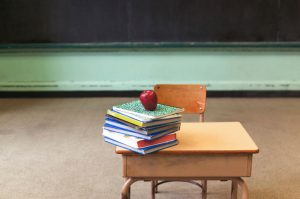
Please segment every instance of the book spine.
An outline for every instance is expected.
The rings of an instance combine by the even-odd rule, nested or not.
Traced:
[[[113,107],[113,110],[118,112],[122,112],[134,115],[138,117],[140,116],[141,117],[146,118],[150,120],[155,118],[159,118],[157,117],[155,117],[143,114],[128,110],[122,109],[115,107]]]
[[[176,139],[176,134],[170,134],[163,136],[159,138],[152,140],[141,140],[137,141],[137,147],[140,148],[146,147],[148,146],[160,144],[171,141]]]
[[[130,150],[137,153],[144,155],[148,154],[149,153],[153,153],[153,152],[161,150],[165,148],[169,148],[170,147],[178,144],[178,141],[176,140],[168,142],[170,143],[164,144],[160,144],[153,147],[146,147],[143,149],[139,149],[131,147],[127,145],[111,139],[106,137],[104,137],[104,141],[114,145],[117,146],[121,147],[125,149]]]
[[[121,130],[117,129],[117,130],[113,128],[111,128],[103,127],[103,129],[113,132],[122,134],[136,137],[137,138],[149,140],[153,139],[152,138],[151,136],[141,135],[143,134],[134,133],[129,131]]]
[[[128,126],[117,123],[116,123],[109,121],[105,121],[105,124],[108,124],[112,126],[112,127],[116,127],[126,130],[142,134],[146,135],[148,134],[147,131],[141,130]]]
[[[134,148],[138,148],[138,144],[137,144],[140,139],[137,139],[133,137],[127,137],[121,134],[116,133],[109,131],[108,131],[104,129],[103,132],[103,136],[119,142],[127,145]]]
[[[125,145],[123,144],[117,143],[119,142],[114,142],[114,141],[108,138],[104,138],[104,141],[110,144],[121,147],[128,150],[135,152],[142,155],[145,155],[145,152],[143,150],[139,150]]]
[[[120,119],[130,123],[138,126],[141,127],[143,126],[143,122],[138,121],[131,118],[129,118],[118,113],[108,110],[107,113],[107,114]]]

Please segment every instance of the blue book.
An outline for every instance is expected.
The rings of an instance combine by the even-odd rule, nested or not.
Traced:
[[[118,127],[105,123],[103,127],[103,129],[107,130],[112,132],[119,133],[132,136],[139,138],[148,140],[152,140],[163,136],[168,134],[173,133],[179,130],[179,127],[172,127],[168,129],[158,132],[148,135],[142,134],[135,131],[130,131],[132,130],[125,129]]]
[[[124,144],[112,139],[105,137],[104,136],[104,141],[108,143],[112,144],[116,146],[118,146],[131,151],[144,155],[157,151],[161,150],[165,148],[170,148],[168,147],[174,146],[178,144],[178,140],[176,140],[166,143],[160,144],[162,145],[158,145],[151,147],[147,147],[142,149],[134,148]]]
[[[147,127],[143,127],[137,128],[136,126],[134,127],[124,121],[121,121],[110,117],[106,117],[105,122],[105,124],[108,124],[112,126],[133,132],[140,133],[140,134],[149,135],[165,131],[166,130],[168,130],[172,128],[180,128],[180,122],[173,122],[160,125],[158,125]]]

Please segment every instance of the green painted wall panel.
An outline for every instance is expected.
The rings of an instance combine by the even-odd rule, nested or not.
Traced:
[[[34,91],[65,90],[141,90],[151,88],[152,85],[158,83],[206,83],[209,90],[300,90],[300,52],[296,51],[271,51],[207,50],[195,50],[144,51],[78,52],[20,52],[0,53],[0,91]]]

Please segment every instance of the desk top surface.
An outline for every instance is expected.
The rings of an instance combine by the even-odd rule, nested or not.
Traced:
[[[205,122],[201,123],[182,123],[180,131],[176,132],[179,143],[178,145],[156,152],[156,154],[211,154],[220,153],[224,154],[249,153],[258,153],[259,149],[248,134],[247,132],[239,122]],[[119,147],[116,147],[116,153],[121,154],[135,154],[135,153]]]

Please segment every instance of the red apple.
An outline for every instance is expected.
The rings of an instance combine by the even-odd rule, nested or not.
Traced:
[[[157,98],[156,93],[152,90],[147,90],[143,91],[140,95],[140,101],[146,110],[151,111],[155,110],[157,106]]]

